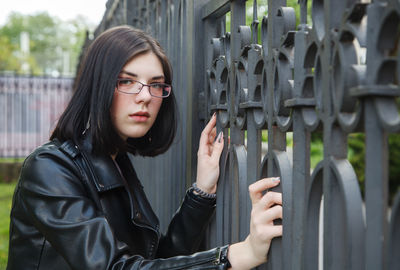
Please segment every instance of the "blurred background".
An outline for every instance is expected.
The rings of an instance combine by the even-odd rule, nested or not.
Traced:
[[[0,8],[0,270],[6,269],[8,248],[9,219],[12,195],[24,157],[37,146],[46,141],[56,121],[67,103],[72,92],[72,84],[80,57],[82,46],[86,39],[90,38],[96,27],[101,21],[106,8],[106,0],[87,0],[83,1],[75,0],[64,1],[40,0],[15,0],[11,1],[1,1]]]
[[[92,32],[96,26],[101,20],[104,13],[106,0],[94,0],[80,1],[76,0],[64,1],[38,0],[34,1],[24,0],[16,0],[12,1],[2,1],[0,12],[0,70],[3,74],[8,73],[42,76],[74,76],[82,44],[86,37],[87,31]]]

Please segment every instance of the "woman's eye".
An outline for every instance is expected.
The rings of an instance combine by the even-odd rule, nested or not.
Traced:
[[[151,87],[154,88],[160,89],[164,87],[164,84],[160,83],[153,83],[152,82]]]
[[[119,80],[120,85],[131,85],[132,84],[132,80],[127,79],[125,80]]]

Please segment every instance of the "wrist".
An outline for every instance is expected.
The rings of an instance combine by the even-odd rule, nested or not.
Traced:
[[[266,257],[263,259],[258,258],[254,252],[248,236],[244,241],[236,243],[230,246],[228,252],[228,259],[230,262],[233,270],[238,269],[251,269],[256,267],[261,264],[266,262]]]
[[[192,189],[194,194],[201,197],[211,199],[215,199],[216,197],[215,191],[214,193],[210,193],[205,191],[202,189],[198,187],[196,182],[194,182],[191,188]]]
[[[197,181],[192,184],[195,185],[196,185],[198,189],[199,189],[204,192],[210,194],[214,194],[216,193],[217,185],[209,186],[203,185],[201,182]]]
[[[216,193],[217,185],[215,184],[212,186],[204,185],[201,181],[197,181],[192,184],[195,184],[197,187],[198,188],[204,192],[208,193],[209,194],[214,194]]]
[[[261,251],[260,253],[260,249],[254,246],[254,238],[252,242],[251,235],[248,235],[244,242],[246,246],[249,253],[249,255],[256,264],[259,265],[266,262],[267,260],[267,256]]]

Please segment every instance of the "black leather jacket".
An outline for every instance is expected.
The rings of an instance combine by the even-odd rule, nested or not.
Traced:
[[[87,141],[78,147],[68,141],[62,144],[54,140],[39,148],[25,160],[14,196],[11,214],[9,255],[7,270],[36,269],[154,269],[227,269],[225,258],[227,246],[189,255],[197,251],[207,225],[215,209],[215,201],[197,196],[189,189],[181,206],[173,218],[165,235],[160,234],[158,220],[151,208],[129,159],[126,154],[119,154],[115,162],[108,156],[91,155],[91,145]]]

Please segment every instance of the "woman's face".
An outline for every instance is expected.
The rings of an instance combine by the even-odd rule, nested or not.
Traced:
[[[154,97],[150,95],[148,86],[144,86],[140,92],[136,94],[128,94],[120,92],[115,89],[111,109],[111,116],[113,124],[121,138],[125,140],[129,138],[138,138],[144,136],[152,126],[155,121],[161,105],[162,103],[162,98]],[[150,52],[135,57],[123,67],[119,75],[119,78],[126,78],[133,79],[142,83],[147,84],[155,83],[159,82],[163,83],[165,79],[161,62],[155,54]]]

